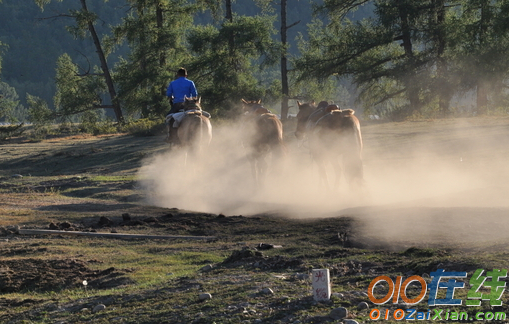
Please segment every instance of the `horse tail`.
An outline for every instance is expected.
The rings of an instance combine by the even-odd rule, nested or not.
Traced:
[[[211,136],[211,131],[209,128],[209,123],[207,117],[203,116],[200,118],[201,122],[200,129],[201,145],[204,149],[206,147],[210,144]]]
[[[268,143],[272,152],[273,159],[273,163],[275,167],[276,172],[280,173],[283,171],[286,158],[288,154],[288,151],[284,141],[283,131],[283,127],[281,122],[276,116],[271,114],[271,119],[267,120],[270,124],[270,142]]]
[[[333,116],[338,118],[332,119],[331,120],[333,127],[340,129],[344,146],[349,147],[349,151],[351,152],[355,151],[360,156],[363,146],[359,120],[353,115],[354,111],[350,109],[348,109],[333,115]]]
[[[198,131],[198,135],[197,133],[198,138],[196,141],[197,146],[196,151],[197,154],[201,154],[204,145],[205,146],[206,145],[206,141],[204,129],[206,126],[204,119],[201,114],[195,117],[198,119],[198,123],[197,127],[199,128]]]
[[[190,153],[195,154],[197,153],[197,148],[199,151],[200,141],[200,134],[199,130],[201,117],[197,114],[191,113],[186,115],[185,119],[186,123],[185,128],[186,126],[185,133],[185,141],[189,148]]]
[[[346,164],[350,174],[351,179],[354,179],[360,183],[357,184],[361,184],[364,182],[364,178],[362,158],[362,152],[363,146],[362,137],[361,133],[359,120],[351,114],[348,119],[350,123],[350,131],[353,132],[353,138],[350,139],[354,141],[352,145],[349,156],[347,158]]]
[[[356,126],[356,136],[358,143],[359,148],[359,152],[360,156],[362,154],[363,146],[363,142],[360,127],[360,125],[357,121]]]
[[[200,155],[202,150],[203,140],[203,121],[200,115],[194,115],[193,118],[195,120],[196,126],[198,129],[194,131],[197,132],[193,135],[197,137],[194,138],[194,150],[196,155]]]
[[[284,142],[283,129],[282,123],[276,118],[274,122],[278,132],[277,143],[277,148],[278,152],[277,153],[280,157],[285,158],[288,154],[288,149]]]
[[[200,115],[199,118],[200,121],[199,126],[199,149],[201,150],[205,147],[206,147],[210,144],[212,136],[212,131],[211,126],[209,120],[206,116]]]
[[[362,152],[363,146],[363,144],[359,121],[352,113],[351,115],[347,115],[347,119],[349,122],[348,128],[351,133],[352,133],[356,152],[358,152],[358,153],[360,157]]]

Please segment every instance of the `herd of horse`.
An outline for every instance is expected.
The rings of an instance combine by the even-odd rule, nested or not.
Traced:
[[[300,140],[307,143],[310,155],[318,167],[319,176],[321,184],[329,189],[338,189],[342,172],[351,188],[358,189],[362,187],[364,182],[362,158],[362,138],[359,121],[352,109],[341,109],[336,105],[323,101],[317,105],[313,102],[303,103],[297,102],[299,111],[296,117],[297,121],[295,136]],[[242,99],[244,113],[242,117],[243,136],[242,143],[246,150],[246,155],[250,162],[252,174],[256,183],[262,182],[268,170],[267,156],[272,154],[272,161],[283,161],[288,154],[283,135],[283,126],[278,117],[261,104],[261,100],[255,101],[247,101]],[[209,145],[212,139],[212,128],[209,118],[202,111],[199,98],[185,98],[185,114],[178,129],[178,136],[180,140],[180,146],[186,150],[188,154],[196,154]],[[332,185],[326,171],[328,164],[334,169],[335,176]]]

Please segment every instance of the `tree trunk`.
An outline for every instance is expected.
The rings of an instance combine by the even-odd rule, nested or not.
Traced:
[[[225,19],[231,23],[233,22],[232,0],[226,0],[226,14]],[[228,38],[228,43],[230,47],[230,56],[233,60],[235,58],[234,54],[235,50],[235,35],[231,34]]]
[[[162,4],[159,0],[156,5],[156,22],[158,34],[157,33],[158,43],[162,43],[162,37],[164,21]],[[161,71],[165,68],[166,64],[166,60],[165,51],[161,49],[159,55],[159,67]],[[166,98],[166,94],[167,84],[162,84],[160,90],[159,89],[161,98]],[[160,113],[164,113],[164,107],[159,104],[155,108],[156,112]]]
[[[124,122],[121,108],[116,97],[116,91],[114,85],[102,47],[98,36],[93,25],[92,21],[88,21],[88,28],[93,40],[98,55],[100,60],[101,66],[102,71],[103,71],[108,90],[113,107],[116,116],[117,122]],[[80,0],[81,2],[83,12],[88,14],[88,10],[86,0]]]
[[[147,61],[145,53],[144,52],[140,60],[140,69],[145,76],[146,73],[147,65]],[[149,109],[149,105],[146,103],[144,103],[141,108],[141,116],[144,118],[148,117],[150,112]],[[143,31],[140,34],[139,42],[140,46],[140,48],[145,48],[146,39],[145,34]],[[144,14],[144,9],[142,5],[138,4],[137,11],[137,15],[142,19],[143,19],[145,12]],[[148,81],[144,80],[139,84],[140,88],[147,88],[147,82]]]
[[[162,41],[163,23],[164,25],[163,11],[161,2],[157,2],[156,7],[156,17],[157,35],[158,43],[161,43]],[[166,62],[166,58],[164,54],[164,51],[160,50],[162,51],[159,54],[159,64],[160,68],[163,68]]]
[[[404,80],[407,96],[410,103],[409,113],[412,113],[416,111],[420,111],[421,107],[421,103],[419,97],[419,89],[416,83],[415,66],[415,57],[414,57],[411,39],[411,33],[408,20],[408,8],[405,8],[405,5],[400,5],[398,8],[401,21],[401,31],[402,33],[401,38],[402,42],[401,46],[403,47],[405,54],[409,63],[410,68]]]
[[[447,63],[445,58],[443,57],[446,44],[445,22],[445,0],[435,0],[434,3],[436,15],[436,26],[435,39],[437,51],[437,90],[439,102],[439,111],[444,116],[448,115],[450,100],[452,96],[449,85],[447,81]]]
[[[477,113],[481,115],[486,113],[488,104],[487,86],[483,75],[478,75],[477,80],[476,99]],[[489,10],[487,1],[481,1],[480,10],[481,10],[480,14],[479,31],[479,45],[481,49],[484,45],[484,39],[487,32],[489,22],[488,13],[487,11]]]
[[[288,81],[287,58],[287,48],[286,50],[287,42],[287,29],[286,10],[287,0],[281,0],[281,41],[283,49],[281,60],[281,70],[282,92],[281,115],[282,122],[287,120],[289,107],[288,106],[289,90]]]
[[[233,66],[235,66],[235,70],[237,68],[236,59],[234,53],[235,55],[235,36],[233,33],[229,36],[228,40],[229,44],[229,51]],[[226,14],[225,18],[228,22],[232,23],[233,22],[233,18],[232,5],[231,0],[226,0],[225,4],[226,10]]]
[[[233,22],[232,5],[231,0],[226,0],[225,6],[226,8],[226,14],[225,18],[230,22]]]

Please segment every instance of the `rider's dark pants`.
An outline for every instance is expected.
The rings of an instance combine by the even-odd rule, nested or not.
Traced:
[[[174,103],[172,106],[171,110],[169,111],[167,115],[170,114],[179,112],[179,111],[184,109],[184,103]]]

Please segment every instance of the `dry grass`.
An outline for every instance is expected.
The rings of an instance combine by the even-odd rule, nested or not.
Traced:
[[[176,153],[169,153],[161,137],[136,138],[124,135],[99,137],[73,136],[32,143],[16,139],[0,144],[0,288],[9,286],[5,262],[10,262],[11,283],[18,282],[13,273],[26,271],[26,279],[35,273],[47,284],[56,278],[44,275],[57,271],[50,266],[68,262],[67,283],[55,284],[52,290],[35,281],[16,291],[2,291],[0,323],[174,323],[235,323],[259,320],[263,323],[328,322],[327,315],[333,307],[346,306],[355,320],[368,322],[368,311],[356,310],[357,303],[368,299],[360,295],[375,276],[430,273],[440,265],[448,270],[471,272],[476,269],[506,268],[508,194],[509,118],[471,118],[465,119],[363,124],[365,173],[370,195],[357,199],[343,185],[337,193],[328,193],[316,186],[315,169],[304,147],[298,145],[289,130],[286,137],[291,154],[284,177],[268,182],[261,192],[251,191],[249,168],[241,152],[228,151],[222,145],[239,145],[228,124],[215,131],[215,143],[198,178],[175,162]],[[218,236],[215,242],[145,240],[135,241],[59,236],[45,237],[23,236],[12,233],[14,225],[47,229],[50,224],[81,230],[132,233]],[[333,298],[332,303],[315,303],[311,300],[309,282],[296,279],[295,274],[322,267],[331,269],[334,292],[346,292],[343,299]],[[254,255],[254,247],[262,242],[283,245],[280,249],[262,251],[263,257]],[[95,277],[99,286],[85,290],[79,272]],[[252,254],[226,260],[244,247],[249,247]],[[200,303],[198,294],[209,291],[214,298]],[[106,311],[93,313],[89,310],[99,303],[107,305]],[[47,268],[29,267],[33,260],[46,261]],[[263,287],[273,288],[275,295],[260,294]],[[215,264],[213,271],[198,271],[207,264]],[[192,193],[190,200],[176,193]],[[101,225],[101,217],[106,217],[111,223]],[[504,295],[502,311],[506,311],[507,299]],[[101,272],[113,268],[113,276]]]

